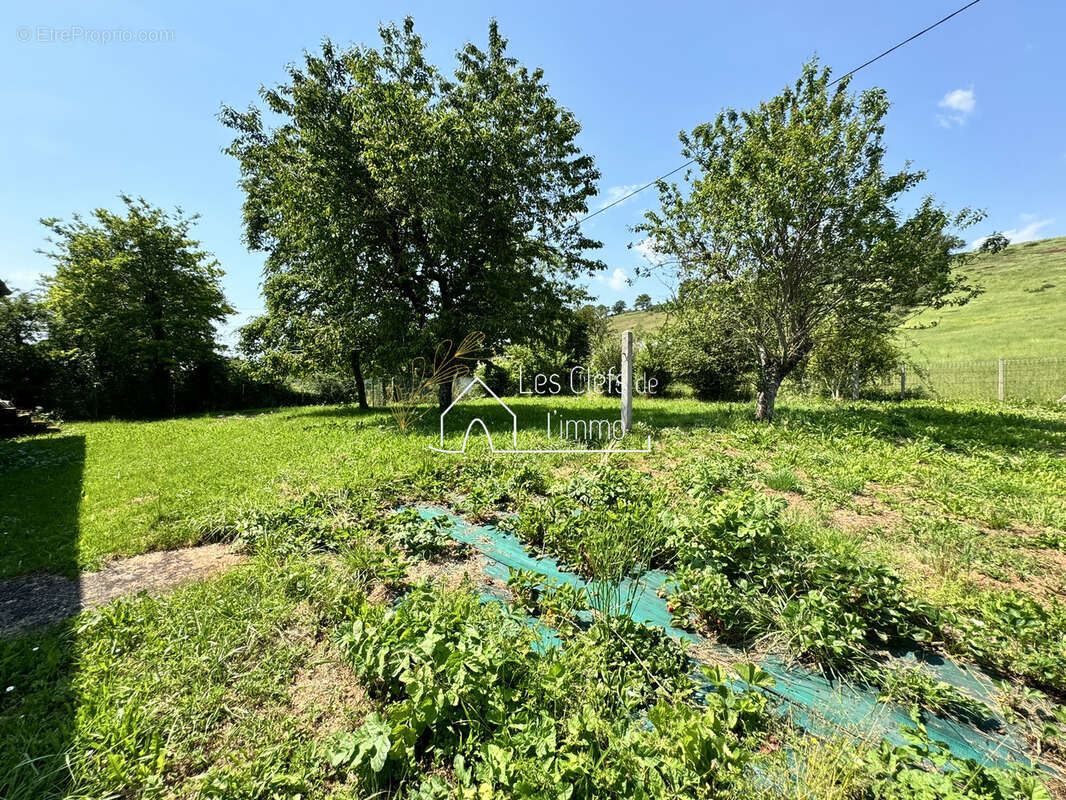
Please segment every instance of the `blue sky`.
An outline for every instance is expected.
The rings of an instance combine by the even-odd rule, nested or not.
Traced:
[[[553,93],[584,124],[580,142],[602,171],[601,196],[594,207],[681,164],[677,133],[712,118],[721,108],[753,106],[795,78],[803,62],[815,54],[841,74],[962,5],[963,1],[707,3],[430,3],[84,3],[15,3],[0,10],[4,80],[0,93],[8,122],[0,130],[3,171],[0,277],[23,289],[31,289],[48,262],[34,251],[46,243],[38,218],[119,206],[118,193],[141,195],[154,204],[202,214],[196,234],[227,270],[223,286],[242,318],[261,309],[259,286],[262,255],[248,252],[242,243],[237,164],[220,151],[230,140],[216,116],[222,102],[241,107],[257,99],[258,87],[283,79],[283,67],[328,36],[338,43],[376,43],[376,24],[412,14],[436,65],[450,69],[455,51],[470,39],[484,45],[489,17],[496,17],[515,57],[544,69]],[[930,174],[923,188],[952,210],[968,205],[988,209],[988,220],[965,234],[971,241],[998,228],[1019,240],[1066,234],[1066,47],[1066,3],[984,1],[856,75],[853,88],[883,86],[893,104],[887,123],[888,162],[897,167],[908,160]],[[609,268],[587,284],[605,304],[646,292],[659,300],[669,288],[653,277],[626,284],[641,259],[629,229],[656,200],[653,188],[587,223],[588,233],[606,243],[599,255]]]

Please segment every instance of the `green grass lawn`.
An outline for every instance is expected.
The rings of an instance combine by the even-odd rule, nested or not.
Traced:
[[[0,577],[47,570],[69,574],[98,566],[103,556],[141,552],[211,539],[233,514],[250,507],[273,507],[310,490],[386,491],[400,496],[461,464],[481,463],[486,459],[484,441],[474,441],[467,456],[432,453],[427,445],[439,444],[437,416],[431,411],[412,435],[401,436],[386,411],[361,413],[346,407],[309,407],[258,414],[195,417],[155,422],[72,423],[55,435],[0,442],[0,529],[5,545],[0,562]],[[644,469],[670,472],[690,461],[728,452],[753,475],[792,472],[808,503],[827,511],[874,503],[907,516],[936,511],[977,529],[1010,530],[1012,526],[1039,531],[1066,529],[1066,479],[1061,455],[1066,451],[1066,427],[1057,413],[1034,411],[1005,411],[993,406],[873,403],[846,407],[800,400],[782,408],[778,423],[769,428],[751,422],[749,404],[706,404],[691,400],[654,400],[637,404],[637,432],[626,445],[640,448],[650,432],[655,452],[626,458]],[[546,408],[558,410],[556,418],[614,418],[617,401],[562,397],[549,401],[524,398],[509,401],[519,416],[521,447],[559,447],[558,441],[546,441]],[[499,456],[500,461],[520,459],[546,470],[572,469],[595,461],[595,455]],[[509,432],[507,422],[488,400],[474,405],[495,431]],[[449,434],[448,447],[460,447],[461,434]]]
[[[591,626],[568,623],[574,596],[530,588],[513,574],[511,603],[482,603],[468,584],[431,579],[421,558],[439,549],[440,532],[391,515],[397,504],[442,503],[474,520],[512,512],[511,526],[527,545],[602,581],[632,562],[668,571],[674,621],[739,648],[768,649],[879,687],[885,702],[944,713],[986,708],[916,669],[888,671],[878,661],[880,647],[901,637],[1004,676],[996,707],[1019,722],[1033,753],[1062,764],[1066,689],[1066,591],[1066,422],[1053,411],[921,401],[843,404],[786,399],[773,426],[752,423],[750,405],[659,399],[638,402],[630,447],[652,436],[652,454],[491,455],[479,439],[462,455],[441,454],[436,414],[403,437],[387,413],[332,406],[160,421],[70,424],[57,434],[0,442],[0,574],[7,577],[43,570],[74,574],[112,555],[211,540],[235,541],[251,558],[230,573],[159,597],[133,596],[56,626],[0,641],[0,796],[16,799],[74,797],[303,798],[547,796],[554,786],[574,785],[576,797],[907,797],[915,784],[937,781],[943,797],[1046,797],[1036,777],[949,760],[943,776],[928,772],[929,741],[900,747],[841,734],[813,740],[771,712],[760,694],[725,688],[704,707],[693,705],[688,663],[674,641],[604,613]],[[545,437],[549,409],[568,419],[614,418],[618,401],[584,398],[509,399],[518,417],[519,449],[559,445]],[[474,400],[446,433],[445,447],[459,447],[468,417],[486,420],[498,448],[505,445],[511,419],[489,400]],[[563,647],[541,652],[523,615],[530,605],[552,609]],[[732,660],[725,674],[762,680]]]

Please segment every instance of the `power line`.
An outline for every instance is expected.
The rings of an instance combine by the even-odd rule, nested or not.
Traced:
[[[827,87],[832,86],[916,39],[978,3],[981,0],[972,0],[970,2],[918,32],[905,39],[827,84]],[[694,157],[685,163],[615,200],[605,205],[574,223],[570,228],[576,228],[588,220],[621,203],[683,169],[696,162]]]

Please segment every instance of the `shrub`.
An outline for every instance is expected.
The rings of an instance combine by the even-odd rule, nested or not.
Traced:
[[[851,330],[840,328],[834,330],[829,336],[821,340],[810,356],[803,372],[804,377],[815,384],[815,390],[837,399],[874,386],[898,370],[901,357],[901,353],[893,341],[891,333],[874,330]]]
[[[480,362],[473,375],[478,378],[494,393],[498,396],[508,396],[514,394],[517,390],[516,382],[512,378],[510,371],[507,367],[490,361]]]
[[[637,376],[643,375],[647,381],[652,379],[656,382],[654,396],[663,397],[669,390],[672,379],[672,374],[669,366],[670,352],[666,343],[658,338],[649,338],[638,341],[635,347],[634,369]]]
[[[731,400],[749,397],[753,371],[751,353],[727,336],[725,331],[715,323],[712,317],[689,310],[669,319],[661,331],[657,347],[662,356],[664,366],[674,380],[688,384],[700,400]]]

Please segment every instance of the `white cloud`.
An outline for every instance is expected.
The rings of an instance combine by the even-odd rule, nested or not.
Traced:
[[[600,283],[604,283],[611,289],[617,292],[625,289],[629,284],[629,277],[626,271],[621,268],[615,268],[609,276],[605,276],[601,274],[595,275],[595,279]]]
[[[1023,227],[1002,231],[1011,243],[1020,243],[1034,240],[1039,237],[1037,235],[1040,229],[1054,222],[1054,219],[1048,219],[1032,222]],[[980,247],[988,236],[977,238],[970,246],[970,249],[975,249]],[[1035,215],[1021,215],[1023,219],[1034,216]]]
[[[613,203],[618,201],[640,188],[642,184],[631,184],[627,185],[620,185],[610,187],[603,196],[603,200],[597,208],[602,209]]]
[[[969,116],[973,113],[976,107],[976,99],[973,87],[969,89],[955,89],[945,94],[938,104],[940,108],[945,109],[945,113],[938,114],[937,118],[942,127],[949,127],[956,125],[964,125]]]
[[[629,277],[625,270],[621,268],[615,268],[612,272],[610,279],[608,281],[608,286],[615,291],[620,291],[627,287],[629,283]]]
[[[656,243],[654,239],[650,237],[637,243],[634,247],[646,261],[653,265],[658,266],[664,262],[666,257],[656,249]]]
[[[976,102],[973,88],[967,90],[957,89],[947,93],[940,102],[939,106],[966,114],[970,113],[974,110]]]

